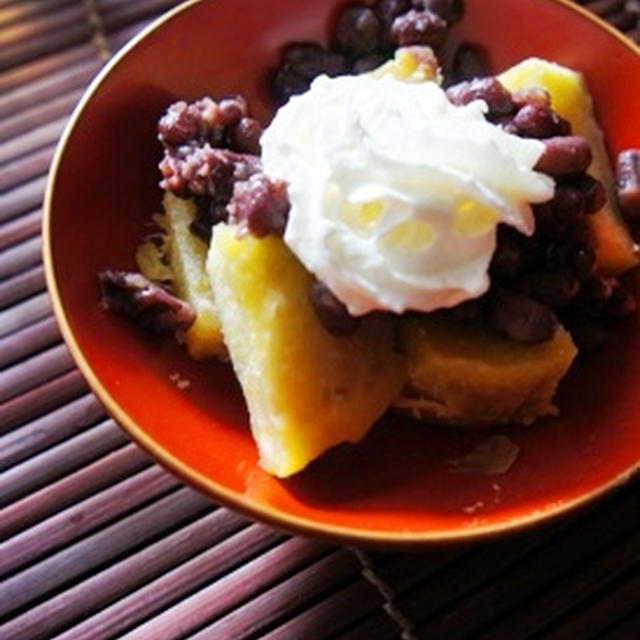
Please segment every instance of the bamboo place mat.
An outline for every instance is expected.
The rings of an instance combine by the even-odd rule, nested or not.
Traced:
[[[179,638],[288,640],[421,638],[506,640],[529,638],[629,640],[640,637],[640,488],[636,481],[587,510],[526,533],[514,535],[500,541],[422,553],[367,552],[285,534],[215,505],[151,461],[105,414],[77,370],[61,338],[47,298],[41,262],[41,201],[51,157],[68,115],[87,84],[108,57],[148,21],[177,3],[167,0],[0,0],[0,368],[0,471],[0,536],[4,541],[0,550],[0,639],[5,640],[47,638],[96,640],[117,637],[154,640]],[[638,39],[638,2],[597,0],[583,3]]]

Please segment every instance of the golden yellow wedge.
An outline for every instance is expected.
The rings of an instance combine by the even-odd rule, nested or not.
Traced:
[[[558,384],[569,368],[577,352],[570,336],[561,326],[550,341],[532,345],[518,343],[498,336],[495,332],[433,317],[406,320],[403,329],[403,345],[408,357],[409,382],[402,397],[395,406],[419,418],[442,424],[472,428],[481,428],[511,422],[529,424],[541,417],[558,413],[552,401]]]
[[[190,355],[195,359],[217,358],[226,359],[226,352],[214,303],[214,295],[205,269],[208,246],[203,240],[190,232],[189,227],[196,214],[195,204],[190,200],[182,199],[166,191],[163,202],[165,215],[155,217],[155,222],[164,232],[164,245],[159,248],[149,241],[139,247],[136,256],[139,267],[144,275],[155,280],[170,280],[176,295],[193,306],[196,313],[196,320],[187,332],[184,339]]]
[[[260,239],[249,236],[238,238],[234,227],[221,224],[215,227],[207,267],[215,293],[216,305],[229,354],[248,406],[252,432],[260,453],[260,464],[265,470],[279,477],[289,476],[301,470],[326,450],[340,443],[359,441],[398,395],[405,382],[404,360],[394,352],[391,323],[383,319],[365,319],[354,334],[346,337],[334,337],[321,325],[309,300],[309,289],[312,277],[279,237],[270,236]]]

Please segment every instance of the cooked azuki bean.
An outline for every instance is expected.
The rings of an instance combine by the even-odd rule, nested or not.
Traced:
[[[201,143],[207,142],[213,146],[219,146],[223,141],[225,123],[218,104],[208,96],[193,103],[188,103],[181,101],[170,105],[158,124],[158,133],[160,141],[166,146],[176,147],[197,141]]]
[[[186,102],[180,101],[169,106],[169,107],[158,123],[158,132],[161,142],[171,145],[179,145],[196,138],[199,132],[199,120],[196,114],[191,110]]]
[[[374,52],[361,57],[356,60],[353,65],[352,72],[357,75],[358,74],[370,72],[382,65],[387,60],[387,56],[378,52]]]
[[[513,119],[512,124],[516,131],[521,135],[525,137],[540,138],[538,139],[567,135],[570,133],[570,124],[553,111],[545,107],[529,104],[527,104],[518,111]]]
[[[232,197],[227,208],[230,221],[240,226],[256,237],[263,237],[269,234],[283,235],[290,206],[285,182],[271,180],[264,174],[258,173],[251,176],[248,180],[235,183]]]
[[[630,149],[618,154],[616,171],[617,183],[617,191],[618,201],[623,213],[628,220],[635,222],[640,220],[640,149]]]
[[[606,203],[607,196],[602,183],[586,173],[584,173],[570,180],[570,183],[580,190],[584,199],[584,213],[591,214],[598,212]]]
[[[461,0],[413,0],[412,4],[414,8],[419,10],[426,9],[435,13],[450,24],[457,22],[462,17],[463,9],[463,4]]]
[[[491,274],[500,276],[508,279],[512,279],[518,276],[523,266],[522,253],[510,229],[505,228],[501,226],[498,230],[498,240],[496,250],[491,262]]]
[[[212,231],[212,227],[219,222],[226,222],[228,218],[227,205],[227,201],[223,200],[219,202],[213,199],[209,195],[203,196],[195,196],[194,198],[197,208],[197,215],[189,227],[190,232],[208,242],[210,242]]]
[[[573,248],[569,244],[556,242],[551,241],[546,247],[545,252],[545,266],[549,269],[553,270],[570,266],[573,262]]]
[[[419,11],[415,10],[411,10],[406,13],[399,16],[394,20],[391,30],[391,35],[394,42],[400,46],[417,45],[426,45],[435,48],[442,44],[446,35],[446,30],[447,24],[442,18],[432,11],[426,10]]]
[[[512,95],[512,99],[517,109],[519,109],[527,105],[537,106],[549,109],[551,106],[551,101],[550,94],[545,89],[539,88],[531,88],[516,91]]]
[[[492,320],[495,328],[508,337],[518,342],[529,343],[543,342],[552,338],[555,332],[557,324],[557,319],[550,307],[520,293],[506,292],[500,292],[492,304]]]
[[[582,319],[570,328],[571,335],[576,346],[581,354],[587,354],[599,351],[610,344],[612,341],[612,335],[599,321]]]
[[[544,139],[545,149],[535,168],[538,171],[554,176],[583,173],[592,162],[592,154],[588,141],[583,136],[560,136]]]
[[[246,100],[241,96],[235,96],[223,99],[218,104],[221,120],[225,126],[233,125],[237,124],[240,120],[248,114],[248,108]]]
[[[579,297],[579,302],[585,310],[591,314],[600,315],[604,309],[612,295],[614,290],[615,284],[613,279],[593,275],[582,286]]]
[[[527,274],[522,280],[521,285],[523,291],[540,302],[544,303],[554,308],[566,306],[578,293],[580,289],[580,285],[577,279],[571,270],[567,269],[560,269],[553,271],[540,271]]]
[[[503,115],[512,113],[514,108],[510,93],[504,87],[495,77],[482,78],[475,79],[469,82],[464,82],[449,88],[446,93],[450,101],[455,105],[459,106],[468,104],[475,100],[484,100],[487,104],[491,115]]]
[[[243,117],[231,131],[230,140],[231,147],[238,152],[259,155],[261,150],[260,145],[260,139],[263,132],[262,127],[258,121],[249,117]]]
[[[615,283],[610,297],[608,301],[606,310],[607,314],[615,318],[626,318],[631,316],[637,311],[637,302],[631,293],[618,283]]]
[[[322,282],[316,280],[311,284],[310,291],[310,300],[315,311],[320,321],[328,332],[337,337],[349,335],[357,329],[360,320],[350,315],[346,307]]]
[[[567,231],[573,230],[583,217],[584,209],[584,196],[579,189],[570,185],[558,184],[553,199],[549,202],[534,206],[534,212],[536,220],[536,229],[539,234],[546,237],[556,237],[560,235],[566,235]]]
[[[262,168],[260,158],[254,155],[237,153],[226,149],[212,148],[208,143],[203,146],[181,147],[176,150],[166,150],[165,156],[159,166],[163,177],[160,186],[180,196],[209,195],[217,201],[230,199],[234,182],[245,180]]]
[[[352,6],[346,8],[339,17],[336,29],[336,49],[350,56],[357,57],[373,52],[380,46],[381,26],[379,19],[371,8],[363,6]]]
[[[461,303],[449,310],[450,315],[457,320],[464,322],[474,322],[479,320],[482,318],[483,308],[483,301],[479,299],[472,299]]]
[[[456,83],[485,77],[489,75],[489,68],[484,51],[481,47],[474,45],[462,45],[456,50],[453,61],[453,65],[451,75]]]
[[[380,0],[374,8],[374,10],[381,24],[381,46],[387,48],[392,45],[391,32],[392,25],[395,18],[411,9],[411,4],[410,0]]]
[[[573,255],[573,264],[574,272],[581,283],[582,282],[586,281],[594,272],[596,264],[595,253],[592,247],[588,245],[585,245],[578,248]]]
[[[323,73],[331,77],[343,74],[347,71],[346,59],[343,55],[328,50],[314,43],[291,44],[284,52],[281,64],[274,79],[273,86],[276,96],[281,102],[285,101],[293,95],[301,93],[308,89],[312,80]]]
[[[110,270],[99,273],[99,281],[101,293],[101,304],[105,308],[127,316],[143,327],[158,333],[185,331],[193,324],[196,315],[194,309],[190,305],[171,294],[160,286],[139,273]]]

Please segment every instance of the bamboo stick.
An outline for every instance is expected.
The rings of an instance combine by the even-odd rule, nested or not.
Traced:
[[[37,209],[10,221],[0,224],[0,252],[13,245],[17,244],[39,233],[41,228],[42,216],[42,209]]]
[[[18,215],[32,210],[41,206],[47,181],[47,177],[43,176],[15,188],[3,195],[0,204],[0,222],[8,221]]]
[[[25,327],[51,314],[51,305],[47,293],[42,293],[32,297],[13,306],[7,310],[0,312],[0,337],[6,336],[21,328]]]
[[[3,470],[71,436],[84,430],[104,417],[104,412],[95,397],[91,394],[86,394],[6,434],[0,441],[0,470]]]
[[[77,0],[21,0],[21,2],[10,2],[0,3],[2,10],[0,13],[0,28],[7,25],[26,21],[30,18],[37,16],[43,13],[55,11],[56,9],[75,2]]]
[[[84,88],[79,88],[70,91],[51,100],[34,104],[31,108],[24,109],[12,116],[0,121],[0,140],[7,140],[23,134],[54,120],[64,117],[68,117],[82,95]]]
[[[352,580],[359,576],[359,565],[351,553],[346,549],[342,548],[302,569],[298,569],[295,574],[244,604],[235,607],[231,612],[192,636],[192,640],[210,640],[220,638],[234,638],[234,640],[245,640],[250,637],[263,636],[263,630],[317,598],[320,593],[333,589],[346,580]],[[305,630],[309,631],[308,635],[292,636],[287,637],[313,638],[320,640],[327,637],[339,620],[315,620]],[[362,582],[357,594],[360,600],[355,611],[373,609],[380,600],[380,596],[369,584]],[[130,638],[138,638],[133,633]],[[223,602],[227,599],[222,594]]]
[[[123,640],[157,639],[160,633],[165,640],[186,636],[199,628],[207,621],[233,608],[280,580],[282,576],[307,564],[327,551],[326,544],[300,538],[288,539],[268,551],[264,548],[281,539],[283,535],[260,525],[255,525],[227,540],[209,554],[210,562],[197,566],[201,577],[197,584],[201,585],[208,573],[210,584],[127,633],[122,636]],[[221,575],[232,567],[238,554],[242,554],[242,560],[247,560],[247,555],[241,551],[255,544],[261,555],[232,572]],[[253,537],[253,543],[246,541]],[[80,635],[79,640],[87,637]],[[217,637],[234,637],[221,635]]]
[[[42,240],[40,236],[34,236],[2,252],[0,256],[0,279],[6,278],[27,269],[32,266],[40,264],[42,251]]]
[[[56,144],[51,144],[43,148],[38,149],[23,157],[10,161],[3,166],[0,175],[0,191],[5,191],[38,177],[47,174],[56,148]]]
[[[75,367],[74,362],[65,344],[59,344],[31,357],[24,361],[0,372],[0,401],[6,400],[33,388],[46,381],[56,377]]]
[[[106,454],[127,444],[129,440],[123,431],[111,420],[107,420],[74,437],[25,460],[5,471],[0,479],[0,503],[6,505],[18,500],[67,474],[72,472]]]
[[[61,340],[60,334],[57,323],[53,316],[49,316],[7,337],[0,339],[0,367],[4,368],[8,365],[27,357]]]
[[[5,308],[26,298],[34,295],[44,290],[46,286],[43,266],[39,264],[8,279],[0,283],[0,309]],[[5,355],[0,351],[0,362]]]
[[[112,486],[107,489],[72,506],[11,538],[3,544],[3,553],[0,557],[0,574],[6,575],[30,564],[46,555],[50,555],[59,549],[94,531],[102,525],[109,523],[140,506],[165,495],[180,485],[179,480],[158,466],[153,466]],[[0,615],[5,615],[16,603],[5,602],[4,606],[0,600]]]
[[[0,411],[2,427],[1,431],[8,431],[13,429],[29,420],[35,419],[77,398],[88,390],[85,380],[76,368],[66,373],[17,397],[2,405]]]
[[[135,444],[131,443],[106,455],[20,499],[4,509],[0,524],[0,539],[9,537],[83,499],[95,494],[151,465],[151,459]]]
[[[77,542],[51,555],[34,565],[4,581],[2,605],[5,610],[18,610],[54,590],[69,585],[81,576],[86,576],[97,569],[184,523],[204,514],[211,509],[211,504],[206,498],[188,489],[180,489],[160,499]]]
[[[138,600],[138,608],[131,607],[124,613],[120,598],[124,598],[150,581],[159,577],[204,552],[210,553],[217,545],[247,524],[241,517],[225,509],[218,509],[107,568],[90,576],[72,587],[36,606],[10,622],[6,628],[9,634],[16,632],[28,635],[31,640],[50,637],[53,632],[64,629],[108,605],[109,616],[102,612],[98,613],[92,624],[82,623],[71,635],[77,640],[83,636],[83,627],[92,626],[88,636],[92,640],[96,640],[111,628],[114,634],[131,622],[138,611],[144,616],[144,609]],[[193,584],[188,581],[181,582],[178,575],[167,591],[171,598],[179,598],[182,590],[192,588]],[[162,596],[158,588],[153,588],[155,607],[162,606]],[[106,625],[101,624],[100,619],[108,620]],[[143,587],[142,593],[150,587]]]

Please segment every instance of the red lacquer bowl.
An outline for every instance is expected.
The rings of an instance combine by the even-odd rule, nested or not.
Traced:
[[[229,366],[191,361],[180,346],[145,335],[124,320],[99,308],[96,273],[105,268],[134,268],[134,249],[147,230],[151,213],[159,209],[161,195],[156,167],[161,152],[154,133],[158,117],[172,100],[240,92],[248,97],[255,115],[266,120],[271,112],[266,77],[284,43],[326,37],[332,13],[326,0],[205,0],[187,3],[166,16],[129,44],[94,81],[75,113],[57,151],[48,191],[45,222],[45,257],[48,282],[63,334],[78,364],[104,405],[130,435],[161,462],[214,499],[255,517],[292,530],[365,544],[418,545],[505,532],[575,508],[628,479],[640,461],[640,331],[632,326],[614,349],[572,371],[558,395],[563,416],[528,427],[503,430],[522,450],[510,472],[497,476],[454,473],[451,464],[488,437],[437,429],[393,415],[383,420],[360,445],[337,447],[292,480],[279,481],[259,469],[242,396]],[[584,71],[612,152],[640,144],[640,50],[584,11],[561,0],[467,0],[464,20],[454,28],[453,40],[478,42],[489,49],[494,70],[499,71],[529,56],[538,55]],[[175,374],[191,382],[189,388],[177,388]]]

